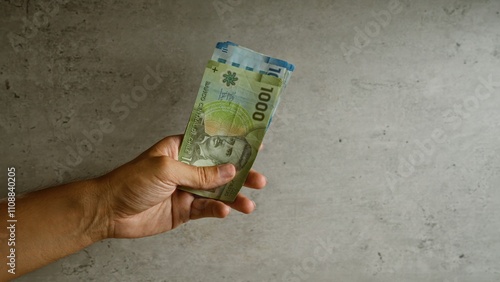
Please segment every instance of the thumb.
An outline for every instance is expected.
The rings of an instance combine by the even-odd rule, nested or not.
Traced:
[[[205,189],[212,189],[227,183],[235,176],[236,172],[235,167],[231,164],[226,164],[215,166],[198,167],[190,165],[177,161],[176,160],[173,169],[174,173],[172,180],[175,184],[192,188]]]

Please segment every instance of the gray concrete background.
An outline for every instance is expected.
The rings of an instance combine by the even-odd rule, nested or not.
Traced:
[[[255,167],[269,177],[268,187],[262,191],[244,191],[258,203],[254,214],[247,216],[233,212],[226,220],[195,220],[172,232],[153,237],[134,240],[106,240],[23,277],[21,281],[500,281],[500,111],[500,1],[438,0],[430,1],[211,1],[33,1],[13,0],[0,2],[0,93],[1,167],[16,166],[18,173],[18,191],[29,191],[67,181],[100,175],[127,161],[163,137],[184,131],[205,66],[217,41],[230,40],[250,48],[294,62],[297,67]],[[135,107],[120,113],[113,112],[113,103],[129,93],[158,63],[164,71],[163,82]],[[78,163],[67,156],[102,119],[110,119],[116,127]],[[51,3],[45,10],[40,3]]]

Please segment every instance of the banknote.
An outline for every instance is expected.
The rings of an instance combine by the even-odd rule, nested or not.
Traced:
[[[229,41],[217,43],[212,56],[212,60],[231,65],[235,67],[242,68],[255,72],[271,75],[283,79],[283,84],[281,92],[282,94],[285,90],[292,73],[296,69],[294,65],[286,61],[259,53]],[[277,100],[274,110],[271,114],[271,118],[269,121],[267,128],[269,127],[280,102],[281,98],[281,95]]]
[[[282,78],[284,82],[284,86],[286,86],[295,67],[294,65],[283,60],[262,54],[229,41],[217,43],[212,56],[212,60],[231,65],[237,67],[252,71],[266,74]]]
[[[179,153],[179,160],[190,165],[201,166],[209,166],[227,163],[233,164],[237,172],[233,180],[227,184],[208,191],[193,190],[187,187],[181,187],[180,189],[202,196],[232,202],[243,185],[256,157],[270,119],[283,86],[283,79],[278,77],[241,68],[215,61],[210,60],[206,66],[199,90],[185,133]]]

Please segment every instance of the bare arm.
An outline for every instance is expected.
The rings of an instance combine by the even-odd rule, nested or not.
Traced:
[[[0,280],[4,281],[24,274],[84,248],[97,241],[106,238],[106,231],[108,223],[105,215],[99,209],[100,201],[97,195],[96,190],[99,185],[95,179],[67,184],[34,192],[16,200],[16,222],[7,225],[15,224],[15,246],[8,246],[8,237],[10,237],[10,230],[2,227],[0,245],[3,260],[6,260],[4,254],[10,254],[10,248],[15,248],[15,268],[9,274],[8,269],[12,269],[5,262],[1,264]],[[1,213],[0,222],[7,223],[7,203],[3,202],[0,207]]]

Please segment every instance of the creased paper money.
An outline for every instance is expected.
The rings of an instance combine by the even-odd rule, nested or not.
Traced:
[[[207,64],[193,109],[185,133],[179,154],[179,160],[190,165],[201,166],[209,166],[227,163],[231,163],[236,167],[237,173],[234,179],[227,184],[210,191],[203,191],[182,187],[180,189],[205,197],[232,202],[241,188],[255,160],[257,153],[278,103],[280,95],[294,68],[291,64],[257,53],[232,43],[223,42],[217,45],[212,60]],[[225,44],[229,48],[217,48]]]

